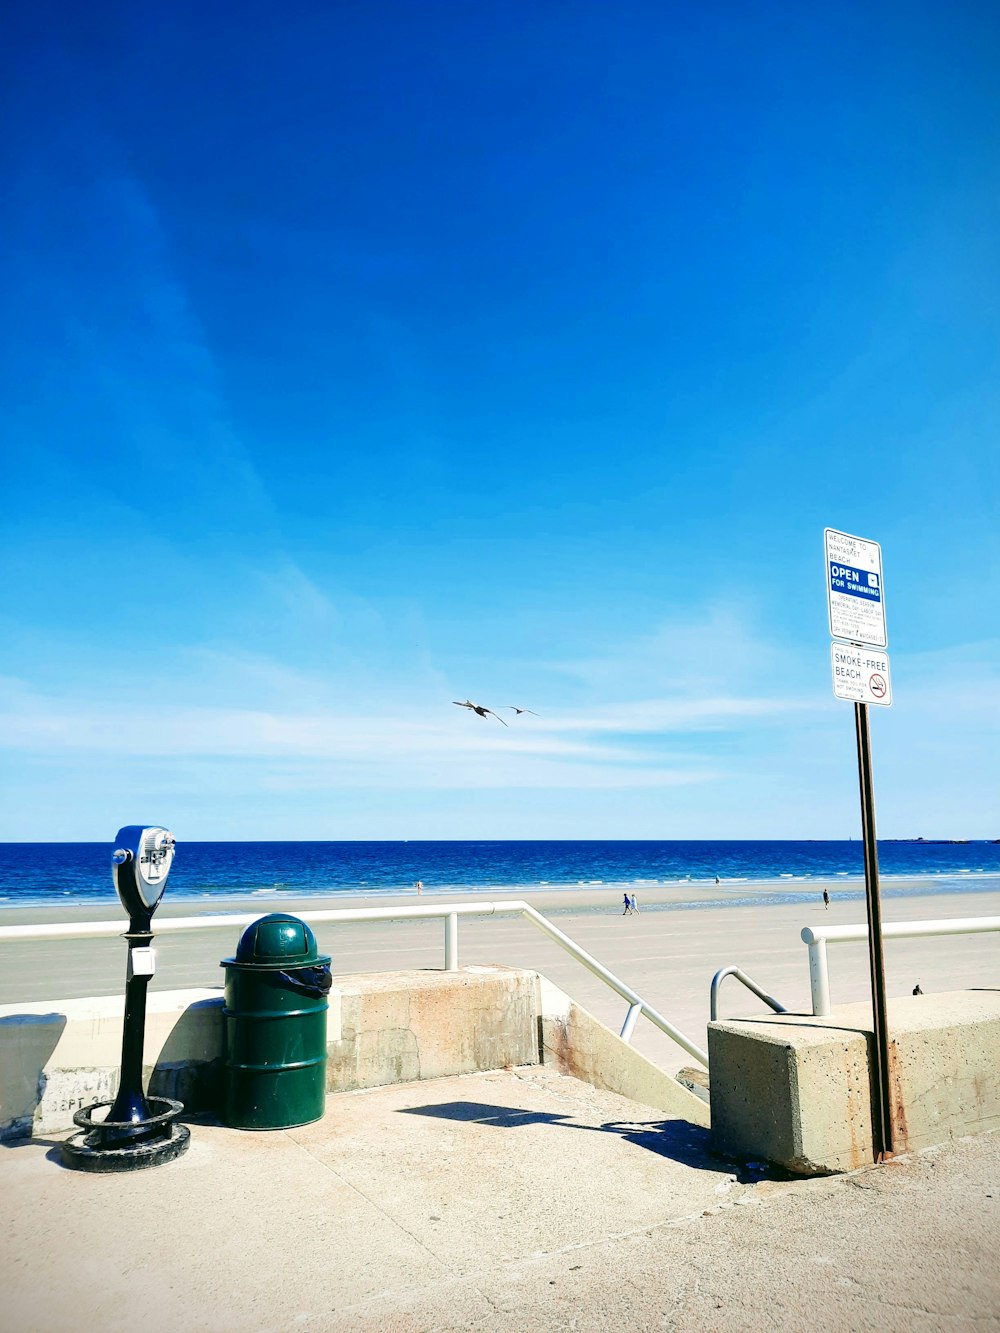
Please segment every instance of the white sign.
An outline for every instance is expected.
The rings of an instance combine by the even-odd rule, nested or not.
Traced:
[[[151,947],[136,947],[129,950],[127,973],[129,977],[136,976],[145,976],[150,977],[155,975],[155,950]]]
[[[826,528],[825,540],[829,618],[831,636],[853,643],[885,648],[887,640],[882,573],[881,549],[878,543]]]
[[[831,661],[835,696],[840,699],[891,707],[892,697],[888,654],[877,649],[856,647],[834,642],[831,646]]]

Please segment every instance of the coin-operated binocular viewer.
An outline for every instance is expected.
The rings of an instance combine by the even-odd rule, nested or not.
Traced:
[[[151,919],[162,897],[175,852],[175,838],[162,827],[125,826],[117,834],[112,860],[114,885],[129,918],[127,967],[121,1067],[118,1093],[114,1103],[95,1103],[75,1113],[74,1122],[84,1131],[63,1143],[63,1159],[68,1166],[94,1171],[124,1171],[155,1165],[179,1156],[188,1146],[191,1131],[177,1121],[184,1105],[171,1099],[143,1095],[142,1068],[147,987],[155,968]],[[108,1108],[105,1118],[96,1119],[94,1114]]]

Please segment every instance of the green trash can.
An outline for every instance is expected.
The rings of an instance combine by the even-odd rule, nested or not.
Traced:
[[[292,915],[274,913],[258,919],[245,929],[233,958],[221,960],[226,970],[225,993],[226,1056],[224,1074],[224,1122],[234,1128],[275,1129],[306,1124],[323,1117],[326,1088],[328,994],[331,986],[330,955],[319,955],[315,937],[308,925]]]

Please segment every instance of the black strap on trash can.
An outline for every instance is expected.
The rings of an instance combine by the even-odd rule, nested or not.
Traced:
[[[322,998],[328,994],[332,985],[332,972],[328,965],[301,967],[292,971],[279,971],[275,975],[291,988],[302,992],[314,998]]]

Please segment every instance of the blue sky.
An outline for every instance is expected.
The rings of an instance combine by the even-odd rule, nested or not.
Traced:
[[[882,542],[895,706],[871,712],[881,835],[1000,837],[1000,101],[996,89],[1000,20],[993,5],[485,3],[13,5],[3,55],[0,420],[4,438],[0,838],[106,840],[123,822],[164,821],[182,838],[853,837],[859,833],[852,708],[832,697],[822,543],[825,525]],[[464,698],[536,709],[505,727],[451,706]]]

